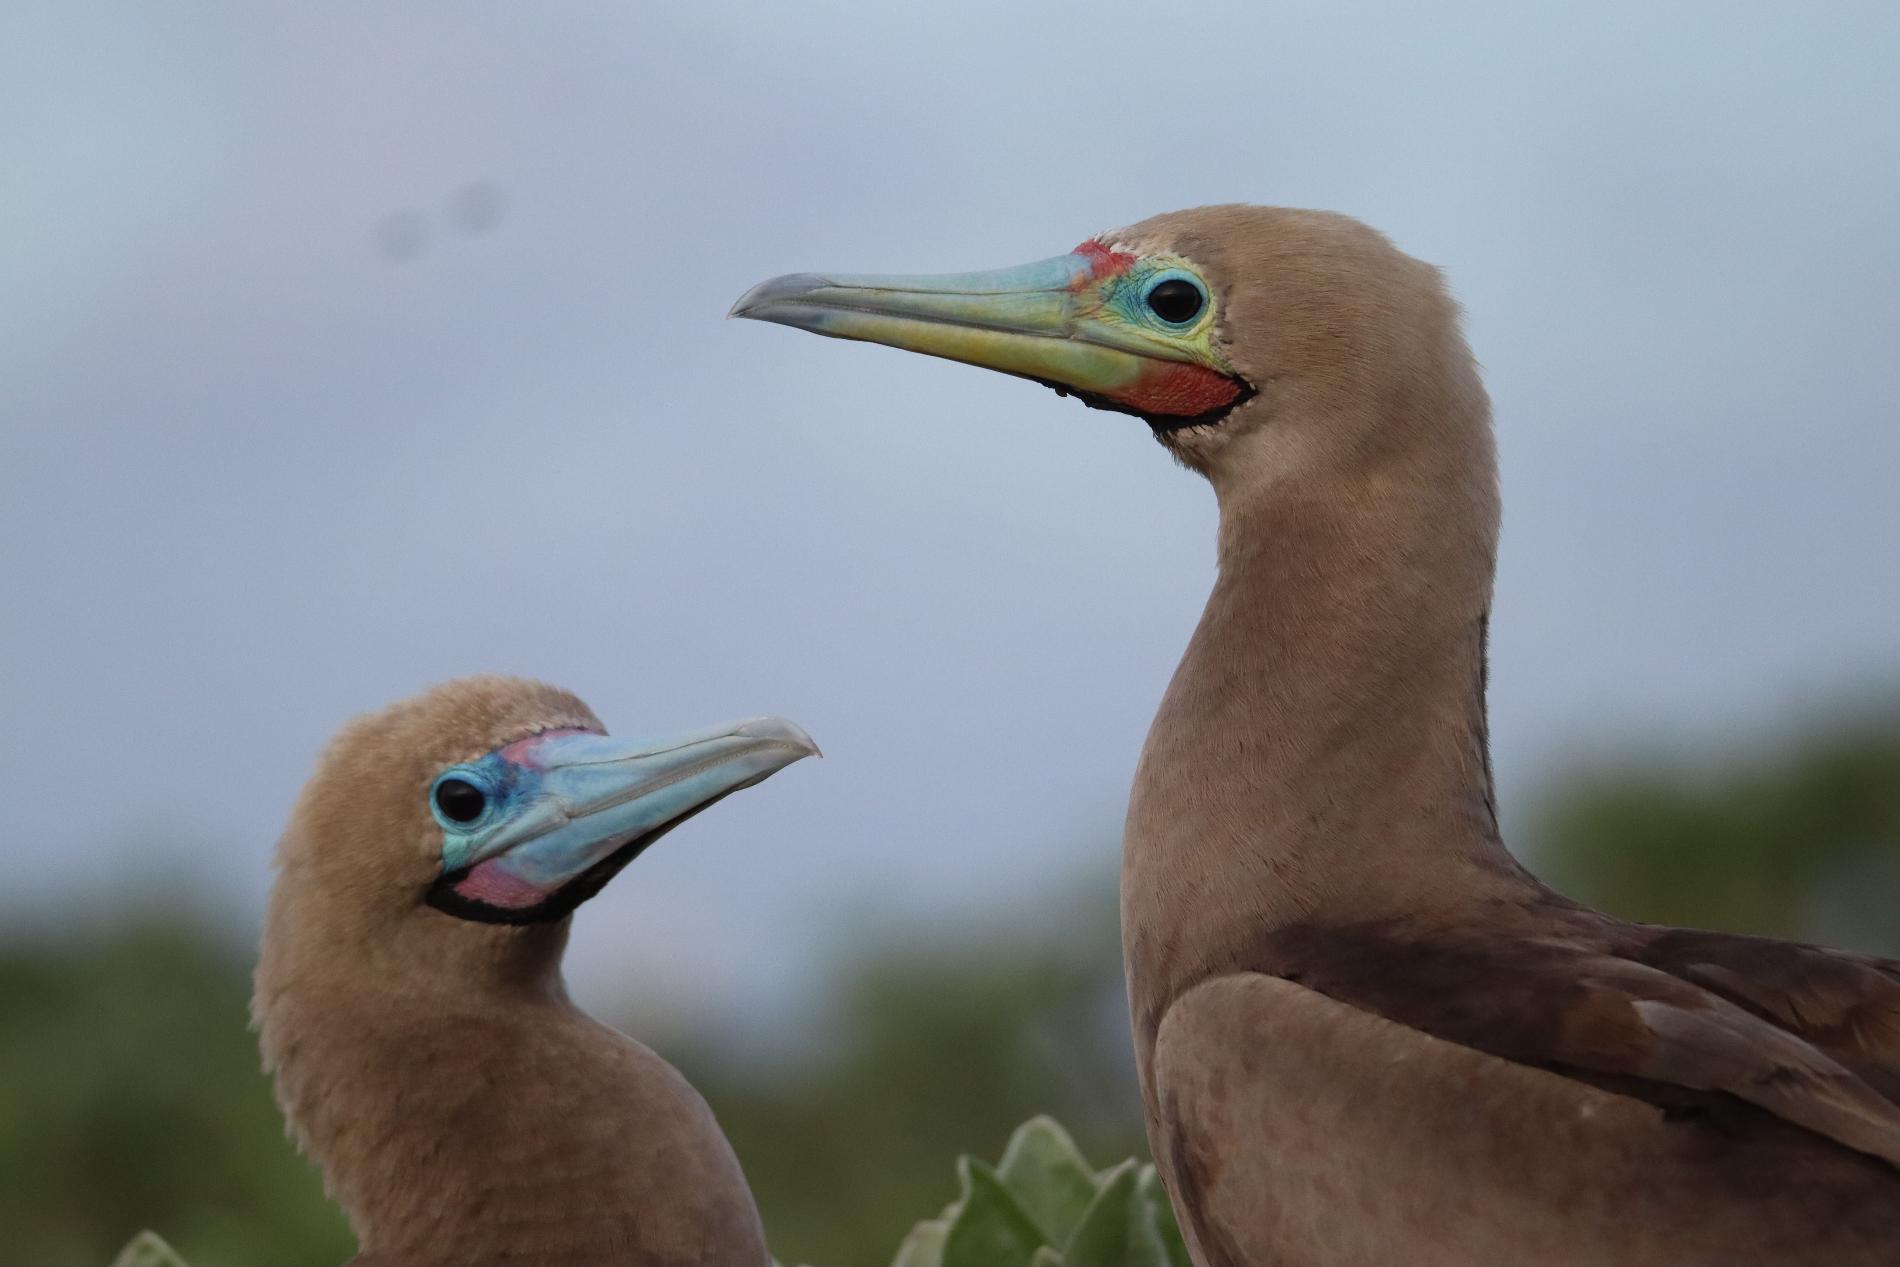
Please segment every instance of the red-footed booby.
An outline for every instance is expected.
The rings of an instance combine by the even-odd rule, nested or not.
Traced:
[[[1122,919],[1133,1023],[1149,1138],[1199,1264],[1900,1263],[1900,965],[1778,940],[1632,924],[1572,903],[1536,881],[1500,841],[1485,728],[1485,655],[1499,506],[1488,401],[1439,274],[1361,224],[1335,214],[1227,205],[1161,216],[1017,270],[938,276],[787,275],[753,289],[733,313],[1015,373],[1147,421],[1169,452],[1213,483],[1219,507],[1218,581],[1144,746],[1127,818]]]
[[[644,1267],[762,1267],[769,1262],[759,1216],[738,1162],[706,1104],[684,1078],[651,1050],[590,1018],[568,999],[559,969],[573,911],[651,843],[694,813],[818,750],[792,722],[763,717],[655,740],[616,741],[574,695],[529,680],[481,677],[455,681],[349,724],[330,745],[295,808],[279,848],[252,1005],[264,1060],[294,1138],[316,1159],[361,1242],[360,1265],[614,1263]]]

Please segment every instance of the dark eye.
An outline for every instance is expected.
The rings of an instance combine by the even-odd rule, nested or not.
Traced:
[[[1199,287],[1192,282],[1178,277],[1162,281],[1146,294],[1146,303],[1156,316],[1171,324],[1185,324],[1199,314],[1205,303],[1205,296]]]
[[[448,819],[460,823],[471,822],[480,817],[486,807],[486,797],[482,789],[465,780],[450,777],[438,783],[433,791],[436,806],[442,815]]]

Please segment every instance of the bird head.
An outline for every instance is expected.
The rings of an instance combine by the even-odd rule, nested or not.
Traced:
[[[758,782],[818,749],[798,726],[778,718],[755,718],[678,734],[622,740],[608,737],[598,718],[576,696],[536,682],[497,676],[456,680],[349,724],[331,744],[306,787],[280,846],[267,949],[273,933],[295,939],[416,950],[419,937],[434,946],[465,945],[490,956],[516,930],[559,923],[661,835],[723,797]]]
[[[1433,269],[1399,252],[1382,235],[1342,215],[1280,208],[1228,204],[1170,213],[1092,238],[1066,255],[990,272],[916,276],[800,273],[768,280],[742,296],[729,315],[790,325],[833,337],[882,343],[1030,378],[1092,406],[1139,416],[1180,460],[1220,483],[1245,466],[1299,467],[1350,459],[1386,444],[1393,405],[1404,413],[1407,395],[1440,391],[1482,395],[1474,374],[1459,373],[1460,356],[1435,357],[1449,338],[1462,353],[1456,314]]]

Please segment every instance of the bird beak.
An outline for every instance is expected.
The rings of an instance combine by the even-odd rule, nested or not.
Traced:
[[[991,272],[919,276],[790,274],[764,282],[742,296],[728,316],[775,322],[832,337],[880,343],[1032,379],[1100,406],[1176,422],[1225,410],[1252,391],[1213,352],[1206,328],[1189,336],[1146,328],[1120,301],[1133,257],[1089,243],[1067,255]]]
[[[443,874],[430,892],[431,903],[457,914],[516,922],[562,915],[599,890],[617,871],[665,832],[728,795],[755,784],[819,749],[802,728],[782,718],[754,718],[664,738],[630,741],[577,731],[551,732],[511,744],[488,757],[517,793],[500,797],[494,821],[444,837]]]

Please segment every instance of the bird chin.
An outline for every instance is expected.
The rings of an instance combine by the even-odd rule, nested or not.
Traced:
[[[628,841],[580,873],[548,892],[537,890],[493,868],[494,858],[441,875],[426,893],[427,904],[451,916],[480,923],[523,925],[560,920],[598,892],[621,870],[668,829],[664,827]]]

